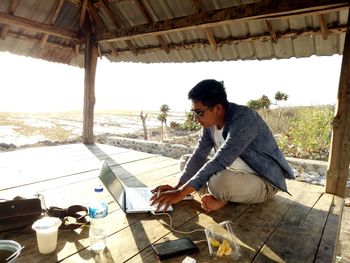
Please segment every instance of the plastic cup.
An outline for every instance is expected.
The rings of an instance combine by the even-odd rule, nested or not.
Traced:
[[[18,243],[12,240],[0,240],[0,262],[2,262],[13,263],[20,253],[22,249],[21,245]],[[10,258],[10,259],[8,262],[7,260]]]
[[[59,218],[55,217],[44,217],[40,219],[36,221],[35,221],[32,227],[36,232],[37,241],[39,252],[42,254],[47,254],[51,253],[56,250],[57,244],[58,233],[58,229],[61,224],[61,220]]]

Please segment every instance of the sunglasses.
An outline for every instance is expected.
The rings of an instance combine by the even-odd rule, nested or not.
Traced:
[[[195,109],[191,109],[191,111],[194,115],[194,116],[199,118],[203,117],[203,116],[206,110],[207,111],[208,109],[212,109],[214,107],[207,107],[207,108],[203,110]]]

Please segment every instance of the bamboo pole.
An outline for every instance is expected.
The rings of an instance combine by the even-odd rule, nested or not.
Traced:
[[[93,38],[91,31],[86,34],[86,42],[85,55],[84,66],[85,70],[84,85],[84,99],[83,122],[83,144],[94,144],[93,127],[94,116],[95,94],[95,78],[97,62],[98,55],[97,48],[97,44]]]
[[[341,197],[345,197],[346,193],[346,185],[349,173],[350,151],[350,34],[348,30],[345,40],[341,71],[338,90],[338,97],[337,104],[333,121],[333,129],[330,154],[328,163],[326,187],[326,193],[334,194]],[[348,21],[348,28],[350,24],[350,15]]]

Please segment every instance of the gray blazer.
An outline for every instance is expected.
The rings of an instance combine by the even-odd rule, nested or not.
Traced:
[[[186,183],[198,190],[203,187],[213,174],[230,166],[238,156],[244,161],[260,176],[279,189],[287,192],[287,188],[285,178],[294,179],[294,175],[281,151],[280,151],[274,137],[265,122],[256,111],[252,110],[245,106],[229,103],[225,116],[225,123],[223,133],[225,141],[212,158],[207,162],[207,157],[215,145],[213,136],[210,128],[204,128],[201,135],[195,150],[186,165],[180,180],[181,185]]]

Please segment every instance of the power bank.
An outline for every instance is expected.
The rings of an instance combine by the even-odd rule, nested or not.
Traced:
[[[185,255],[194,253],[199,251],[198,247],[193,243],[193,241],[188,238],[179,238],[181,239],[167,241],[160,243],[152,244],[152,247],[156,254],[161,260],[181,255]]]

